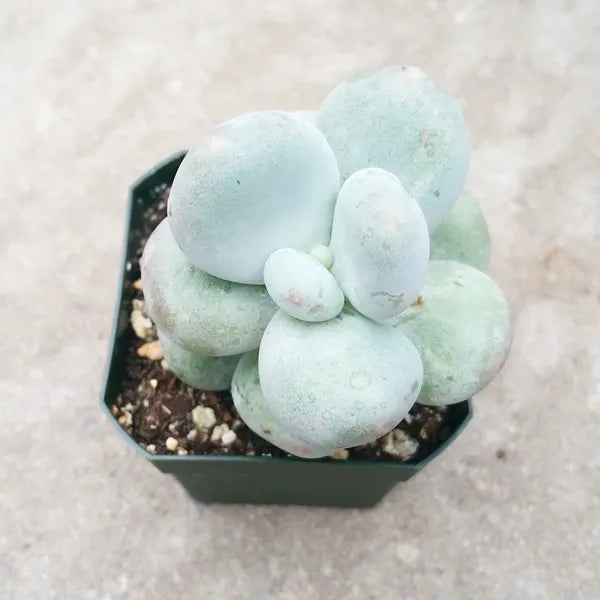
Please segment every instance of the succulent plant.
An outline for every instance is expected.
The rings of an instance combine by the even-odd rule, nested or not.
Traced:
[[[222,389],[229,386],[239,415],[256,433],[288,452],[306,458],[325,457],[337,449],[369,443],[393,430],[414,404],[447,405],[467,399],[489,383],[501,367],[509,351],[511,336],[508,305],[497,285],[484,273],[489,257],[489,234],[480,208],[471,197],[461,193],[469,162],[466,125],[455,100],[440,86],[416,67],[385,67],[339,84],[316,111],[260,111],[239,116],[215,128],[185,157],[174,180],[169,199],[168,216],[151,235],[142,258],[142,279],[148,313],[156,323],[168,366],[187,384],[206,389]]]

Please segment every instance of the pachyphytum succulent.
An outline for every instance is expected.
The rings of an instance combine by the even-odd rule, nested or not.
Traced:
[[[306,458],[326,456],[337,450],[371,442],[395,428],[414,404],[447,405],[467,399],[487,385],[501,368],[510,349],[511,331],[508,305],[499,287],[484,273],[489,259],[489,234],[477,201],[462,192],[469,162],[467,131],[459,106],[447,91],[416,67],[388,66],[342,82],[328,96],[317,111],[261,111],[241,115],[213,129],[184,157],[171,189],[167,216],[147,241],[141,263],[147,310],[156,324],[169,368],[190,386],[216,390],[230,387],[238,414],[252,430],[289,453]]]

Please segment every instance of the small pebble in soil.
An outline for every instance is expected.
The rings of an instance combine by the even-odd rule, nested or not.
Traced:
[[[408,460],[416,454],[419,448],[419,442],[408,435],[407,433],[400,429],[394,429],[384,437],[383,451],[388,454],[401,458],[403,460]]]
[[[123,412],[123,413],[118,419],[118,423],[122,426],[126,428],[127,428],[131,427],[133,423],[133,419],[131,413],[129,412]]]
[[[221,443],[225,446],[229,446],[237,439],[237,435],[234,431],[229,429],[222,434],[221,439]]]
[[[198,434],[196,429],[193,429],[189,431],[186,437],[188,441],[192,441],[192,442],[197,438]]]
[[[140,279],[138,279],[132,284],[134,289],[140,291],[142,290],[142,280]]]
[[[210,441],[214,443],[221,442],[224,434],[229,430],[229,426],[225,423],[215,426],[210,437]]]
[[[139,338],[143,340],[151,340],[153,336],[154,330],[152,321],[147,317],[143,315],[142,311],[138,310],[133,310],[130,316],[130,320],[132,327]]]
[[[208,430],[212,428],[217,422],[214,410],[211,407],[197,406],[192,410],[192,419],[197,429],[202,430]]]
[[[154,444],[148,444],[146,447],[146,449],[149,453],[154,454],[156,453],[156,445]]]
[[[138,348],[137,351],[138,356],[148,358],[151,360],[160,360],[163,356],[162,349],[159,339],[154,341],[145,343]]]
[[[144,299],[134,298],[132,301],[132,308],[134,311],[138,311],[142,312],[143,315],[147,317],[149,316],[147,312],[146,311],[146,305]]]
[[[176,451],[178,447],[178,440],[172,437],[168,437],[165,442],[165,445],[168,451],[174,452]]]
[[[149,382],[150,386],[155,389],[156,389],[158,384],[158,380],[156,379],[150,379]]]
[[[349,453],[347,449],[336,449],[330,456],[335,459],[341,460],[345,460],[349,457]]]

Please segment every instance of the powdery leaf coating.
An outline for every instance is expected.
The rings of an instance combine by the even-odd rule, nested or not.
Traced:
[[[416,299],[426,279],[429,259],[429,235],[426,221],[418,204],[405,190],[396,176],[377,167],[358,170],[345,181],[339,194],[335,212],[330,246],[335,258],[331,270],[346,297],[358,311],[370,318],[381,321],[401,313]]]
[[[279,311],[266,329],[259,351],[259,367],[261,387],[268,407],[276,420],[291,434],[312,446],[335,448],[345,448],[371,442],[394,428],[408,413],[419,392],[422,380],[422,364],[418,353],[411,342],[397,329],[386,327],[367,319],[349,307],[334,319],[321,323],[309,323],[295,319]]]
[[[451,260],[470,265],[483,271],[487,269],[491,252],[489,231],[483,214],[478,203],[471,195],[461,194],[455,203],[449,215],[445,220],[430,236],[430,259],[435,260]]]
[[[275,251],[268,259],[265,265],[264,274],[265,285],[273,301],[284,311],[291,316],[305,321],[316,322],[324,321],[335,317],[342,310],[344,303],[344,296],[332,274],[313,256],[290,248],[286,248]]]
[[[424,370],[424,382],[418,401],[423,404],[440,406],[456,403],[469,398],[489,384],[504,364],[511,345],[511,324],[508,304],[502,292],[495,282],[484,273],[470,266],[450,261],[432,261],[427,282],[421,293],[422,301],[398,317],[398,327],[416,346],[422,358]]]
[[[165,218],[158,226],[147,241],[141,261],[143,288],[148,312],[158,328],[174,342],[190,351],[212,356],[224,356],[240,354],[258,347],[262,335],[276,308],[263,286],[244,285],[221,280],[203,272],[190,263],[174,241],[168,222]]]
[[[233,373],[242,355],[216,357],[190,351],[173,342],[162,332],[158,329],[158,335],[169,370],[175,374],[184,383],[198,389],[216,391],[228,389],[231,384]]]
[[[270,253],[282,247],[292,247],[309,252],[316,244],[328,244],[335,198],[339,188],[339,173],[334,154],[321,132],[309,120],[281,111],[262,111],[241,115],[217,127],[196,147],[186,155],[175,177],[170,194],[168,211],[171,229],[178,244],[194,265],[216,277],[240,283],[259,284],[263,282],[263,267]]]
[[[289,453],[303,458],[317,458],[330,455],[335,448],[329,447],[325,448],[321,447],[311,446],[287,432],[274,418],[268,407],[260,386],[258,366],[258,351],[252,351],[243,356],[235,371],[231,387],[231,392],[235,407],[245,424],[257,434],[276,446]]]
[[[406,189],[419,203],[424,213],[431,231],[444,220],[462,187],[468,170],[469,152],[467,129],[459,107],[450,94],[418,68],[411,66],[387,66],[342,82],[329,94],[318,111],[317,125],[325,135],[336,155],[343,181],[360,168],[380,167],[397,175]]]

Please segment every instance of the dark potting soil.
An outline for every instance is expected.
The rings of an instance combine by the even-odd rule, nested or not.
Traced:
[[[286,457],[287,453],[264,440],[245,425],[237,413],[229,391],[215,392],[197,390],[179,381],[166,367],[154,329],[144,309],[140,279],[127,286],[131,296],[131,312],[137,311],[138,327],[129,329],[125,374],[121,392],[111,410],[121,426],[145,449],[154,454],[173,454],[236,455]],[[421,460],[433,452],[449,436],[450,428],[445,407],[431,407],[415,404],[408,417],[399,424],[394,431],[370,444],[337,452],[333,458],[411,462]],[[165,184],[155,190],[156,204],[144,212],[139,245],[130,271],[135,274],[139,273],[139,260],[148,237],[161,220],[166,217],[169,188]],[[212,409],[216,422],[208,429],[197,429],[192,418],[192,410],[198,406]]]

